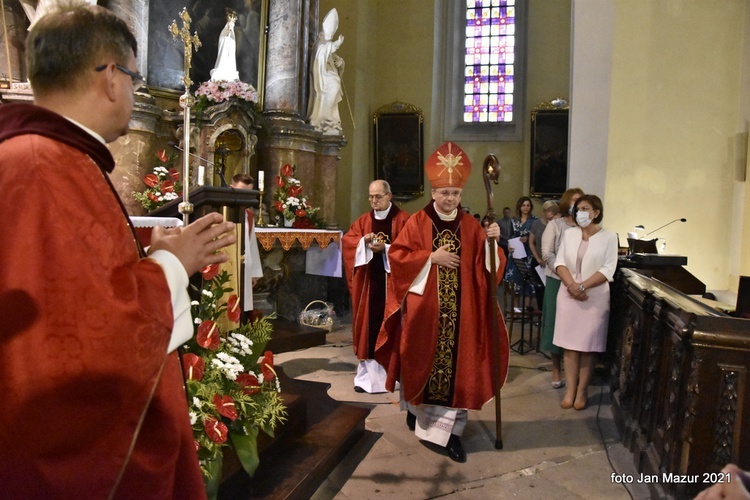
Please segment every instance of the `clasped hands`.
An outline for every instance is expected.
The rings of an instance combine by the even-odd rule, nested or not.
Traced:
[[[162,249],[170,252],[178,258],[189,276],[209,265],[226,262],[228,258],[227,254],[217,251],[236,242],[234,233],[235,223],[224,221],[222,216],[217,213],[211,213],[184,227],[167,228],[161,227],[155,227],[152,233],[152,241],[149,253]]]
[[[567,286],[567,290],[569,294],[576,300],[585,301],[589,298],[585,291],[580,290],[581,283],[573,282]]]

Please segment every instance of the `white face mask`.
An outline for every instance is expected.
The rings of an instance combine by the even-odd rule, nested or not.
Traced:
[[[587,227],[592,221],[589,217],[589,212],[583,211],[578,211],[576,215],[576,221],[579,226],[583,228]]]

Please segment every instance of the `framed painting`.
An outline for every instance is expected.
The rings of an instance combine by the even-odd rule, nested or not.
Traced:
[[[568,168],[568,127],[569,110],[566,102],[560,98],[548,103],[542,103],[531,113],[531,133],[530,137],[531,151],[530,195],[537,197],[556,197],[562,195],[566,189]]]
[[[400,102],[394,102],[378,109],[373,115],[374,133],[375,178],[385,180],[390,184],[394,199],[398,201],[405,201],[420,197],[424,192],[423,124],[423,116],[420,109],[412,105]]]
[[[265,68],[266,38],[269,0],[161,0],[149,2],[148,55],[148,86],[159,89],[183,91],[183,47],[180,40],[174,40],[169,29],[172,20],[176,20],[179,27],[183,27],[179,14],[185,6],[192,20],[190,32],[197,33],[202,46],[193,54],[191,76],[196,88],[200,83],[210,80],[210,72],[216,64],[220,35],[226,23],[228,12],[234,12],[237,17],[235,25],[236,59],[240,80],[253,86],[258,91],[261,102]]]

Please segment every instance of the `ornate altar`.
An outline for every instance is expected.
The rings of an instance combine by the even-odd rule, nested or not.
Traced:
[[[256,228],[256,235],[259,244],[264,276],[254,287],[254,309],[266,311],[274,311],[293,322],[309,302],[322,299],[334,303],[338,313],[348,309],[348,296],[342,272],[342,261],[340,243],[342,232],[337,230],[310,230],[279,228]]]

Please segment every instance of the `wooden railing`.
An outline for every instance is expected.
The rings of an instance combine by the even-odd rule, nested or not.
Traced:
[[[735,318],[714,310],[665,284],[629,269],[619,269],[613,288],[609,341],[613,411],[625,445],[632,451],[637,470],[653,481],[648,484],[656,497],[688,498],[706,487],[711,473],[719,472],[726,463],[733,462],[745,469],[750,469],[750,320]]]

